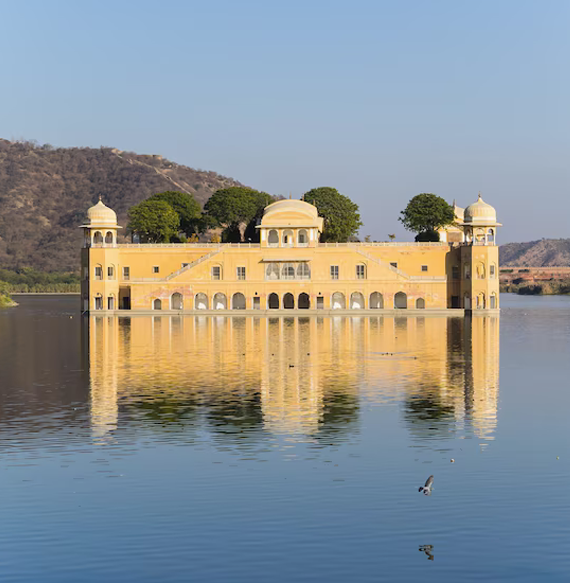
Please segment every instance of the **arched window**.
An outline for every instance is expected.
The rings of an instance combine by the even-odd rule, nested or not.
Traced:
[[[183,308],[183,297],[181,293],[175,292],[177,293],[172,294],[171,299],[171,309],[174,310],[182,310]]]
[[[301,246],[306,246],[308,243],[308,234],[306,230],[301,228],[298,232],[297,241],[298,239],[298,245]]]
[[[107,231],[106,235],[105,236],[105,244],[113,245],[113,234],[111,231]]]
[[[213,308],[216,310],[223,310],[227,309],[227,299],[225,294],[221,293],[216,293],[213,297]]]
[[[195,299],[194,306],[196,310],[207,310],[208,308],[208,298],[206,294],[202,293],[198,293],[197,295],[196,293]]]
[[[481,262],[479,262],[476,267],[476,275],[477,279],[485,279],[486,275],[485,270],[485,265]]]
[[[285,263],[282,268],[282,272],[281,273],[282,279],[295,279],[295,267],[293,264],[289,263]]]
[[[292,230],[284,230],[283,235],[282,246],[287,247],[292,247],[294,244],[294,235]]]
[[[310,307],[310,298],[309,294],[303,292],[303,293],[299,294],[298,301],[298,308],[301,309],[309,309]]]
[[[292,293],[286,293],[283,298],[283,308],[286,309],[294,309],[295,305],[295,301],[294,297]]]
[[[394,308],[397,309],[407,309],[407,295],[403,292],[399,292],[395,294],[394,299]]]
[[[102,265],[99,264],[95,266],[94,271],[94,276],[95,280],[102,280],[103,278],[103,269]]]
[[[274,293],[271,293],[268,298],[268,308],[271,309],[279,309],[279,307],[280,303],[278,294]]]
[[[110,280],[114,280],[115,278],[115,270],[114,265],[109,265],[107,268],[107,278]]]
[[[99,245],[103,243],[103,236],[101,232],[100,231],[96,231],[93,236],[93,244],[95,245]]]
[[[372,309],[383,309],[384,307],[383,297],[381,293],[377,292],[373,292],[370,296],[369,303],[369,307]]]
[[[279,264],[275,263],[268,263],[266,269],[266,279],[269,280],[278,280],[280,277],[280,271]]]
[[[491,279],[495,279],[496,277],[496,266],[495,264],[491,264],[489,267],[489,278]]]
[[[425,302],[424,298],[418,298],[416,301],[416,309],[425,309]]]
[[[239,293],[235,293],[232,297],[232,309],[237,310],[245,310],[246,308],[246,300],[244,294],[237,292]]]
[[[332,296],[332,300],[331,305],[332,309],[346,309],[346,302],[344,294],[340,292],[335,292]]]
[[[162,301],[159,299],[155,299],[153,302],[153,309],[156,310],[161,310],[162,308]]]
[[[469,280],[471,277],[471,271],[470,266],[469,264],[465,264],[464,267],[464,279]]]
[[[364,296],[359,292],[354,292],[351,294],[350,303],[350,308],[353,309],[364,309],[365,307],[365,303]]]
[[[297,270],[297,278],[300,279],[310,279],[310,268],[308,264],[309,263],[303,263],[303,262],[298,265]]]
[[[494,229],[488,229],[487,234],[487,243],[491,245],[494,245],[495,243],[495,236]]]
[[[464,296],[464,309],[469,310],[471,309],[471,299],[468,293],[465,293]]]
[[[477,295],[476,302],[476,308],[479,309],[485,309],[485,294],[483,293],[479,293],[481,294]]]
[[[110,310],[114,310],[115,308],[115,296],[116,295],[112,294],[107,298],[107,309]]]
[[[492,293],[490,297],[490,309],[496,309],[497,307],[497,297],[495,293]]]
[[[279,238],[278,231],[273,229],[269,231],[268,238],[268,246],[278,247],[279,243]]]

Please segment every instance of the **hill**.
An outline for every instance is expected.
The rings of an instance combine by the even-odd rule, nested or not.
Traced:
[[[190,193],[203,205],[213,192],[221,188],[241,183],[213,172],[198,170],[174,163],[157,155],[141,155],[112,148],[54,148],[48,145],[40,146],[32,142],[12,142],[0,139],[0,268],[11,269],[33,268],[42,271],[77,271],[82,237],[79,225],[87,208],[96,202],[101,194],[104,201],[117,212],[120,224],[125,226],[127,221],[126,209],[154,193],[169,190],[177,190]]]
[[[499,253],[499,258],[501,267],[517,266],[522,267],[559,267],[570,266],[570,239],[544,239],[525,243],[511,243],[500,246]]]

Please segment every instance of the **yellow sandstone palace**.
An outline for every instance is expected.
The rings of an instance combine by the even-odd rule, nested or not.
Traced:
[[[300,200],[281,200],[266,207],[260,226],[260,243],[117,244],[118,227],[116,213],[100,201],[88,210],[83,228],[85,236],[82,252],[82,311],[131,312],[167,311],[176,312],[243,310],[248,311],[267,311],[300,310],[318,313],[330,310],[423,310],[428,311],[463,310],[467,312],[482,310],[486,313],[499,309],[498,250],[496,238],[497,219],[495,209],[483,201],[480,196],[478,200],[463,210],[455,206],[456,223],[440,232],[441,241],[437,243],[319,243],[323,222],[315,206]]]

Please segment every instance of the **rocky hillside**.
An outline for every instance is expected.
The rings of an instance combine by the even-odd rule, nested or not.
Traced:
[[[12,142],[0,139],[0,268],[13,269],[32,267],[41,271],[74,271],[78,269],[79,254],[82,238],[79,226],[87,208],[96,202],[100,193],[105,203],[117,211],[120,225],[126,226],[126,209],[154,193],[169,190],[177,190],[190,193],[202,204],[219,188],[241,184],[236,181],[213,172],[197,170],[164,159],[158,155],[141,155],[110,148],[63,148],[55,149],[48,145],[42,146],[29,142]]]
[[[545,267],[554,266],[559,267],[570,266],[570,239],[542,239],[542,240],[525,243],[512,243],[500,246],[500,263],[501,267],[515,266],[524,267]]]

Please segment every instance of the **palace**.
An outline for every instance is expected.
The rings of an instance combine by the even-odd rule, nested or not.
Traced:
[[[270,311],[301,310],[310,312],[368,310],[389,312],[395,310],[487,312],[499,309],[498,249],[496,242],[497,219],[495,209],[480,198],[464,210],[455,206],[456,222],[440,232],[440,243],[322,243],[318,240],[323,229],[323,218],[319,217],[315,206],[300,200],[280,200],[266,207],[260,225],[260,243],[232,244],[228,243],[142,244],[117,242],[118,227],[116,213],[100,201],[88,210],[84,225],[84,247],[82,251],[82,308],[84,312],[101,311],[109,313],[163,311],[177,312]]]

